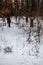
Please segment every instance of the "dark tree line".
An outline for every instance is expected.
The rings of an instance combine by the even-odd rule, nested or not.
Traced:
[[[11,20],[10,22],[10,16],[15,16],[16,20],[19,15],[19,17],[26,16],[26,22],[28,22],[28,17],[30,17],[30,28],[32,26],[33,28],[33,22],[34,18],[39,16],[43,16],[43,0],[20,0],[22,1],[18,0],[14,0],[14,2],[11,1],[13,0],[0,0],[0,11],[4,8],[9,8],[7,9],[11,11],[10,12],[6,14],[4,13],[6,15],[1,14],[3,15],[4,18],[4,16],[7,17],[7,21],[9,25],[10,28],[10,24]]]

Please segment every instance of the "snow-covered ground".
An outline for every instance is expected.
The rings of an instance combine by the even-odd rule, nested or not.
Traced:
[[[21,19],[22,24],[24,24],[25,25],[25,27],[22,27],[20,22],[20,25],[13,24],[15,23],[15,20],[14,17],[10,19],[12,20],[13,23],[11,23],[11,27],[9,28],[7,25],[3,27],[0,27],[0,65],[43,65],[43,35],[40,37],[40,39],[41,40],[39,44],[38,43],[36,43],[35,38],[34,38],[34,34],[36,34],[34,33],[33,35],[31,35],[31,39],[32,41],[30,43],[27,40],[29,34],[28,33],[29,31],[26,30],[29,30],[29,28],[27,27],[29,25],[29,23],[27,25],[26,23],[25,20],[23,20]],[[5,50],[4,50],[6,47],[10,47],[12,51],[13,52],[5,53]],[[38,52],[35,51],[38,49]],[[36,46],[37,48],[34,47]],[[42,20],[41,22],[43,22]],[[36,44],[37,44],[37,47]],[[2,22],[2,20],[1,21]],[[23,21],[24,21],[24,22]],[[25,22],[25,23],[24,23]],[[43,25],[42,25],[43,26]],[[20,26],[21,26],[21,27]]]

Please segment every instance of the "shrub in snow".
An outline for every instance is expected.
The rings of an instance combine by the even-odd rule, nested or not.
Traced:
[[[5,46],[4,51],[6,53],[12,53],[12,47],[8,47],[10,46],[6,47]]]

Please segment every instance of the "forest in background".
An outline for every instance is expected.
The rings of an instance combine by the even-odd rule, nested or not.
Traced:
[[[24,15],[26,18],[26,22],[28,22],[28,16],[32,22],[33,22],[34,18],[38,17],[36,18],[41,17],[43,17],[43,0],[0,0],[0,17],[3,18],[7,18],[7,22],[8,22],[10,28],[10,21],[11,23],[10,18],[11,16],[15,16],[16,20],[19,15],[19,20],[21,16],[21,19]],[[33,25],[33,23],[31,24]]]

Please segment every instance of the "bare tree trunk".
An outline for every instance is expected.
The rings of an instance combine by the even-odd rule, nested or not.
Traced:
[[[33,27],[33,20],[34,20],[31,16],[30,21],[30,27]]]
[[[7,17],[7,22],[9,27],[10,27],[10,23],[11,23],[10,17]]]

